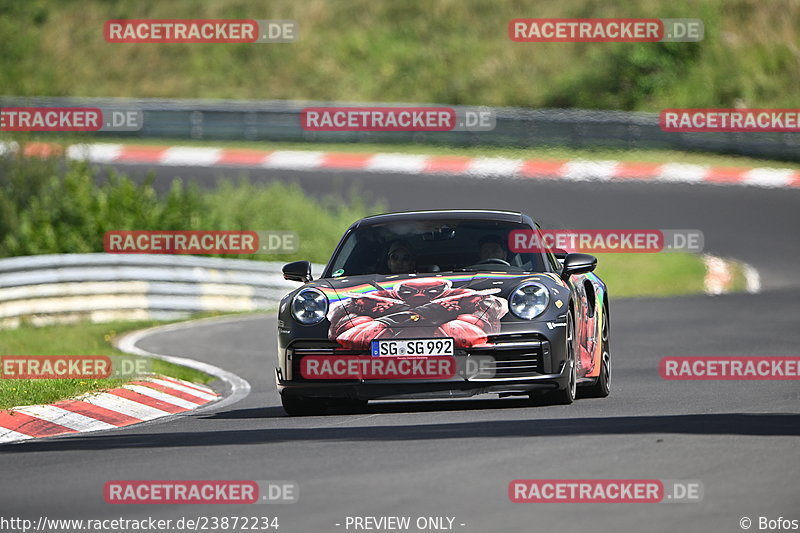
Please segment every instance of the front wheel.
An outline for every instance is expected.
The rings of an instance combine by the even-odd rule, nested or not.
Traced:
[[[281,400],[284,411],[290,416],[306,416],[323,414],[325,410],[325,405],[322,401],[300,396],[293,396],[281,394]]]
[[[368,400],[363,400],[344,398],[333,398],[326,401],[327,405],[331,410],[341,414],[352,414],[362,412],[368,405]]]
[[[361,400],[342,398],[312,398],[301,396],[289,396],[281,394],[281,399],[284,410],[289,416],[301,416],[322,415],[327,413],[328,409],[339,414],[345,414],[356,413],[366,408],[368,402],[365,400]]]
[[[564,388],[550,393],[551,398],[554,403],[562,405],[568,405],[573,403],[576,397],[577,387],[577,367],[575,358],[574,339],[574,323],[571,312],[567,315],[566,336],[566,363],[568,370],[568,382]]]

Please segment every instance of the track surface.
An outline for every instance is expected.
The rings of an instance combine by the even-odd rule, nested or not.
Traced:
[[[492,181],[487,179],[251,171],[251,180],[293,178],[315,195],[355,186],[385,200],[391,209],[477,207],[525,210],[548,223],[584,227],[699,228],[705,232],[707,251],[742,258],[761,270],[763,294],[611,301],[614,379],[612,396],[603,400],[580,400],[571,406],[529,407],[517,400],[379,403],[361,414],[289,419],[283,415],[273,382],[275,322],[270,315],[152,335],[138,344],[147,350],[205,360],[249,379],[254,392],[233,406],[130,429],[0,448],[0,487],[4,516],[65,518],[162,517],[213,515],[278,515],[283,532],[344,531],[345,516],[455,516],[455,531],[740,531],[739,518],[750,516],[757,531],[759,517],[800,519],[800,400],[797,382],[671,382],[661,380],[656,369],[660,357],[704,355],[797,355],[800,338],[797,307],[800,287],[795,271],[800,251],[795,231],[800,225],[800,191],[687,185],[566,183],[555,181]],[[102,485],[112,479],[249,479],[297,481],[301,500],[295,505],[238,507],[113,506],[103,503]],[[511,504],[506,494],[509,481],[519,478],[617,478],[698,479],[705,485],[705,500],[691,504]],[[211,184],[220,170],[158,169],[158,184],[177,174]],[[139,175],[146,167],[123,167]]]

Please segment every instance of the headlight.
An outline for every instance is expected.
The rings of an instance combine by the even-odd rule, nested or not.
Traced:
[[[291,307],[292,316],[300,323],[306,325],[310,325],[317,324],[325,318],[328,308],[328,300],[322,292],[316,289],[305,289],[297,293],[292,300]]]
[[[529,320],[538,316],[544,312],[549,302],[549,291],[544,285],[534,282],[530,282],[522,285],[513,291],[509,300],[509,307],[513,314],[520,318]]]

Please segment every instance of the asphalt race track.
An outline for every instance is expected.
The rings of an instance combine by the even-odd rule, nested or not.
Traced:
[[[466,532],[611,531],[741,532],[740,518],[749,517],[757,531],[759,517],[800,519],[800,392],[797,381],[664,381],[658,374],[658,361],[665,356],[797,356],[800,343],[800,280],[796,273],[800,255],[800,191],[712,185],[565,182],[552,180],[497,180],[473,178],[249,170],[251,181],[293,178],[314,195],[356,188],[386,202],[391,210],[430,208],[499,208],[525,211],[548,224],[584,228],[703,229],[707,252],[744,259],[759,270],[763,287],[761,294],[620,300],[611,299],[613,376],[610,398],[579,400],[571,406],[532,407],[519,400],[475,400],[377,403],[361,414],[288,419],[282,412],[273,379],[276,323],[272,315],[249,317],[152,335],[138,344],[146,350],[207,361],[246,378],[253,387],[249,396],[234,405],[123,430],[0,447],[0,487],[7,516],[69,518],[240,516],[278,516],[283,533],[343,532],[346,516],[453,516],[453,530]],[[226,479],[291,480],[299,483],[299,502],[291,505],[222,506],[114,506],[103,502],[104,482],[129,479]],[[700,480],[705,488],[702,503],[579,504],[519,504],[508,501],[508,482],[521,478]],[[211,184],[225,169],[169,168],[155,171],[161,185],[177,174]],[[126,172],[143,176],[146,166],[119,165]]]

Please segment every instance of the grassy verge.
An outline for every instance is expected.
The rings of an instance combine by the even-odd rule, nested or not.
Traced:
[[[702,293],[705,269],[700,256],[686,253],[644,254],[635,252],[634,254],[597,254],[598,262],[596,272],[607,284],[611,298],[638,297],[661,297]]]
[[[29,141],[51,142],[65,145],[81,143],[106,143],[161,146],[189,146],[267,150],[285,150],[363,153],[389,153],[478,157],[502,157],[518,159],[560,159],[615,160],[629,162],[668,163],[680,163],[727,167],[772,167],[800,169],[800,162],[767,160],[742,156],[668,150],[642,149],[620,150],[547,146],[522,148],[485,146],[453,147],[424,144],[371,142],[365,143],[282,142],[246,141],[224,141],[158,138],[154,139],[120,138],[92,136],[71,137],[38,135],[28,137]]]
[[[17,329],[0,331],[0,354],[31,355],[128,355],[111,347],[114,338],[130,331],[165,324],[155,321],[117,322],[102,324],[83,323],[76,325],[55,325],[42,327],[24,326]],[[0,409],[7,409],[14,406],[44,404],[85,393],[113,388],[123,384],[125,379],[81,379],[0,379]],[[151,360],[153,373],[198,383],[208,383],[215,378],[200,371],[158,360]]]
[[[799,5],[795,0],[696,0],[604,2],[585,0],[534,3],[509,0],[487,0],[303,2],[276,0],[267,3],[248,0],[137,2],[27,0],[22,2],[3,2],[0,8],[0,94],[105,96],[243,98],[417,102],[476,105],[651,110],[686,107],[795,107],[800,86],[800,57],[797,53]],[[511,40],[506,29],[511,19],[529,17],[554,18],[699,18],[705,29],[703,41],[694,43],[518,43]],[[298,22],[298,41],[285,44],[109,44],[103,37],[103,23],[110,19],[182,19],[290,19]]]

